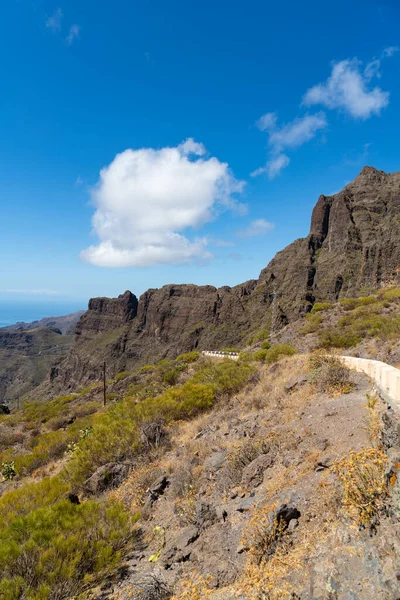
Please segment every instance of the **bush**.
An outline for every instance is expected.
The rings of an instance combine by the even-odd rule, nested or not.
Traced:
[[[313,306],[311,313],[315,313],[324,311],[330,309],[332,305],[328,302],[316,302]]]
[[[384,290],[380,290],[379,293],[379,297],[383,300],[389,302],[395,302],[400,300],[400,288],[392,287],[394,288],[389,288]]]
[[[58,416],[65,411],[65,407],[75,399],[78,397],[74,393],[66,396],[58,397],[50,401],[46,402],[33,401],[24,403],[22,407],[22,412],[21,416],[25,422],[27,421],[31,422],[33,428],[50,420]]]
[[[307,322],[303,328],[301,329],[301,333],[305,335],[311,333],[313,333],[319,330],[321,323],[323,318],[321,314],[315,313],[317,314],[313,314],[312,312],[307,314],[306,318]]]
[[[365,306],[376,303],[378,300],[375,296],[365,296],[364,297],[354,298],[344,298],[340,300],[340,304],[341,304],[344,310],[349,311],[354,309],[358,307]]]
[[[267,353],[267,349],[262,349],[255,351],[252,355],[252,360],[255,360],[261,362],[265,360]]]
[[[156,368],[155,365],[144,365],[139,369],[139,373],[145,373],[153,371]]]
[[[197,351],[192,351],[187,353],[179,355],[176,360],[176,362],[181,362],[189,364],[197,361],[201,354]]]
[[[262,561],[267,561],[275,551],[278,544],[284,536],[287,525],[283,520],[278,521],[274,515],[275,505],[266,505],[263,507],[254,509],[251,517],[246,527],[244,536],[242,542],[246,544],[249,548],[249,552],[252,559],[259,565]]]
[[[236,393],[242,389],[256,372],[256,368],[246,362],[236,361],[238,362],[227,359],[216,363],[210,363],[198,370],[193,379],[195,381],[212,385],[217,396]]]
[[[253,343],[265,341],[269,336],[270,334],[269,329],[265,328],[263,329],[261,329],[254,334],[253,339]]]
[[[386,456],[382,450],[375,448],[367,448],[357,452],[353,451],[348,455],[335,462],[334,466],[334,470],[338,476],[343,492],[343,504],[356,519],[364,526],[370,524],[382,507],[388,494],[388,489],[386,484],[385,475]]]
[[[128,371],[124,371],[117,373],[114,378],[115,383],[116,382],[121,381],[127,378],[130,374],[130,372]]]
[[[318,341],[318,347],[326,349],[335,348],[349,348],[358,345],[361,341],[361,337],[357,334],[350,332],[340,332],[333,330],[325,330],[321,332]]]
[[[24,598],[32,600],[69,597],[79,592],[83,585],[95,581],[98,574],[115,566],[121,558],[121,550],[131,538],[132,530],[130,518],[121,505],[113,504],[101,505],[94,501],[88,501],[77,506],[66,500],[62,500],[48,506],[41,506],[27,513],[16,516],[6,524],[0,532],[0,568],[2,575],[2,586],[1,590],[5,597]]]
[[[320,392],[339,393],[347,393],[351,391],[354,386],[350,379],[350,370],[336,356],[321,352],[316,352],[311,355],[309,359],[310,376],[316,387]]]
[[[291,346],[287,344],[279,344],[270,348],[267,352],[265,360],[267,364],[271,364],[277,361],[284,356],[290,356],[294,355],[298,351]]]
[[[271,348],[271,344],[267,341],[264,341],[261,345],[261,349],[267,350]]]

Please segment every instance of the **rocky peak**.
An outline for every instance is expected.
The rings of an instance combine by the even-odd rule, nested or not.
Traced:
[[[116,329],[130,322],[137,316],[138,308],[138,298],[128,290],[116,298],[99,297],[90,299],[87,312],[81,318],[77,324],[75,331],[76,337],[91,335],[98,333],[109,331]]]
[[[390,175],[381,170],[377,170],[377,169],[371,166],[364,166],[357,177],[348,185],[352,185],[361,186],[367,184],[379,184],[385,181]]]

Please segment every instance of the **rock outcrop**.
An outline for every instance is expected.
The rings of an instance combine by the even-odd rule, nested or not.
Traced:
[[[123,370],[195,349],[217,349],[238,344],[254,331],[265,325],[276,331],[309,312],[316,301],[325,300],[332,301],[341,297],[351,296],[364,288],[376,288],[399,280],[400,264],[400,173],[388,174],[366,166],[354,181],[337,194],[330,196],[320,196],[312,214],[309,237],[297,240],[277,254],[256,280],[252,280],[232,288],[188,285],[168,285],[161,288],[148,290],[138,299],[129,291],[115,299],[99,298],[90,300],[88,310],[81,318],[76,328],[75,344],[69,356],[53,369],[51,380],[59,388],[71,387],[98,378],[100,361],[107,360],[110,375]]]

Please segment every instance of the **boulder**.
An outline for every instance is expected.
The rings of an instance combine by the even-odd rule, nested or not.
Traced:
[[[109,463],[98,468],[93,474],[85,483],[85,489],[87,493],[95,495],[100,493],[108,489],[118,487],[128,475],[130,471],[131,465],[127,463]]]
[[[167,541],[165,548],[162,554],[166,568],[174,563],[184,562],[189,559],[191,551],[190,546],[199,538],[199,532],[197,527],[191,525],[181,529],[178,535],[174,537],[169,541]]]
[[[281,504],[278,508],[273,518],[277,521],[277,524],[283,526],[284,530],[288,527],[290,522],[293,520],[297,520],[301,515],[300,511],[296,507],[285,504]]]
[[[284,387],[285,391],[289,393],[290,392],[294,390],[295,388],[300,386],[307,382],[308,379],[306,374],[299,374],[301,375],[291,377],[285,384]]]
[[[207,458],[205,462],[205,470],[208,472],[214,473],[221,469],[224,463],[226,455],[223,451],[216,451]]]
[[[247,489],[258,487],[263,481],[264,476],[264,472],[269,468],[273,466],[273,460],[268,454],[263,454],[259,456],[248,465],[244,468],[241,482],[243,486]]]
[[[204,528],[209,526],[217,522],[218,518],[216,509],[213,505],[201,501],[197,501],[196,506],[196,522],[199,527]]]

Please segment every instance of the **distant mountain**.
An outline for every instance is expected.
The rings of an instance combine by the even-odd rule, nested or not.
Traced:
[[[1,328],[0,329],[0,333],[6,331],[24,330],[25,331],[35,329],[41,327],[48,327],[60,330],[62,334],[66,334],[68,335],[72,334],[78,321],[85,311],[81,310],[64,316],[50,317],[46,317],[40,320],[36,320],[32,322],[20,322]]]
[[[50,317],[29,323],[20,322],[0,329],[0,402],[12,403],[16,401],[48,378],[54,362],[66,356],[73,342],[72,334],[79,319],[85,311],[79,311],[68,315],[59,317]]]
[[[309,236],[295,241],[277,254],[256,280],[252,280],[232,288],[225,286],[218,289],[212,286],[168,285],[160,289],[150,289],[138,299],[128,291],[116,299],[98,298],[90,300],[88,310],[77,323],[74,343],[67,357],[60,360],[52,369],[50,394],[98,379],[100,365],[107,360],[109,375],[195,349],[219,349],[225,346],[241,345],[252,333],[265,326],[275,332],[305,316],[317,301],[331,301],[354,295],[365,289],[377,289],[385,285],[398,283],[400,275],[400,173],[387,174],[372,167],[364,167],[356,179],[336,195],[320,197],[313,211]]]

